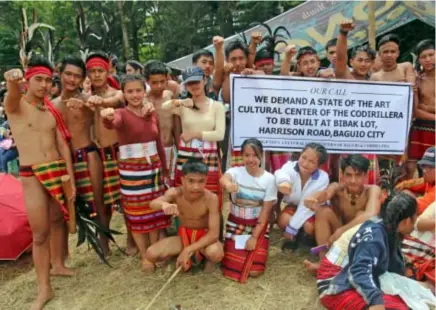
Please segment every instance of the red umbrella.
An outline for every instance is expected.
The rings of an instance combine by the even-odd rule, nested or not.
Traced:
[[[21,182],[11,175],[0,173],[0,256],[0,260],[15,260],[32,245],[32,233],[29,225],[24,202],[23,190]]]

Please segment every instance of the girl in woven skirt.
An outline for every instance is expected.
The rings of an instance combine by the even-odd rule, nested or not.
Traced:
[[[122,90],[128,107],[115,110],[111,108],[102,110],[101,115],[104,119],[105,127],[117,130],[119,145],[119,169],[121,184],[122,205],[128,229],[132,235],[143,259],[148,246],[158,241],[160,230],[169,226],[170,218],[161,211],[153,211],[149,205],[152,200],[163,195],[165,190],[164,179],[168,177],[168,172],[165,164],[166,160],[164,148],[159,137],[159,125],[157,116],[150,106],[143,104],[145,94],[144,79],[139,75],[127,75],[122,82]]]
[[[329,310],[393,309],[398,310],[409,308],[399,296],[385,294],[381,288],[381,281],[379,277],[387,271],[401,275],[405,275],[405,262],[400,250],[400,239],[410,234],[413,230],[416,218],[417,204],[416,199],[405,193],[400,193],[387,198],[382,207],[381,218],[375,217],[346,231],[332,246],[322,261],[317,274],[317,284],[321,304]]]
[[[182,166],[187,160],[192,158],[201,160],[207,165],[209,170],[207,180],[206,188],[218,195],[220,210],[222,207],[222,193],[219,184],[219,180],[221,175],[220,158],[218,142],[223,140],[225,131],[225,111],[224,107],[221,103],[208,98],[205,91],[205,77],[203,71],[200,67],[195,66],[185,69],[182,73],[183,83],[188,93],[189,98],[182,100],[169,100],[162,105],[162,110],[169,110],[174,114],[180,116],[182,125],[182,131],[181,140],[179,143],[175,176],[175,186],[181,186]]]
[[[254,277],[259,276],[265,271],[269,245],[268,227],[273,205],[277,197],[277,189],[274,176],[261,167],[263,156],[263,146],[259,140],[252,138],[244,141],[241,147],[244,165],[240,167],[233,167],[226,171],[220,182],[221,186],[230,193],[231,201],[231,208],[226,227],[224,249],[225,254],[222,262],[223,272],[225,277],[244,283],[249,276]]]

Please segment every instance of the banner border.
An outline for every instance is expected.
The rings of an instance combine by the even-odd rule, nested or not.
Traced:
[[[347,153],[366,152],[374,154],[387,155],[403,155],[407,150],[411,124],[413,120],[410,114],[413,113],[413,107],[411,113],[410,108],[411,100],[413,105],[413,97],[411,93],[412,88],[412,84],[407,82],[395,82],[383,81],[379,82],[371,81],[331,79],[321,78],[312,78],[292,76],[278,76],[256,75],[240,75],[230,74],[231,84],[231,89],[230,87],[231,95],[230,102],[231,124],[231,144],[232,150],[240,150],[241,145],[238,146],[234,145],[235,137],[235,114],[233,113],[234,109],[234,87],[237,79],[256,79],[279,80],[302,80],[320,83],[321,82],[332,82],[342,84],[358,84],[379,85],[383,85],[403,87],[408,86],[407,116],[406,120],[410,118],[411,121],[407,123],[406,130],[406,142],[405,140],[406,150],[391,150],[389,154],[385,151],[375,150],[349,150],[329,148],[327,149],[334,151],[340,151],[345,154]],[[276,149],[287,149],[283,151],[285,152],[295,148],[283,147],[273,147]]]

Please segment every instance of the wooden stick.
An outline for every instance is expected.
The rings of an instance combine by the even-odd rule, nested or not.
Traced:
[[[269,292],[266,292],[264,296],[264,297],[261,302],[257,308],[257,310],[260,310],[263,304],[266,299],[267,295],[268,297]]]
[[[376,39],[376,25],[374,1],[367,1],[368,11],[368,38],[369,44],[371,48],[376,49],[376,43],[375,45]]]
[[[182,266],[179,266],[172,275],[162,287],[153,298],[149,303],[145,309],[145,310],[149,310],[159,296],[163,291],[172,281],[178,274],[182,269]],[[137,310],[140,309],[139,307]]]
[[[74,199],[72,191],[71,178],[69,175],[63,175],[61,178],[63,191],[66,199],[69,215],[68,225],[69,233],[71,234],[75,234],[77,230],[76,227],[76,221],[75,208]]]

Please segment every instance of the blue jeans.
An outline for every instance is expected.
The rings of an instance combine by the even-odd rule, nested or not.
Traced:
[[[18,156],[18,152],[16,147],[12,147],[11,149],[5,150],[1,148],[0,149],[0,172],[8,173],[7,172],[7,166],[8,162],[13,160],[17,158]]]

